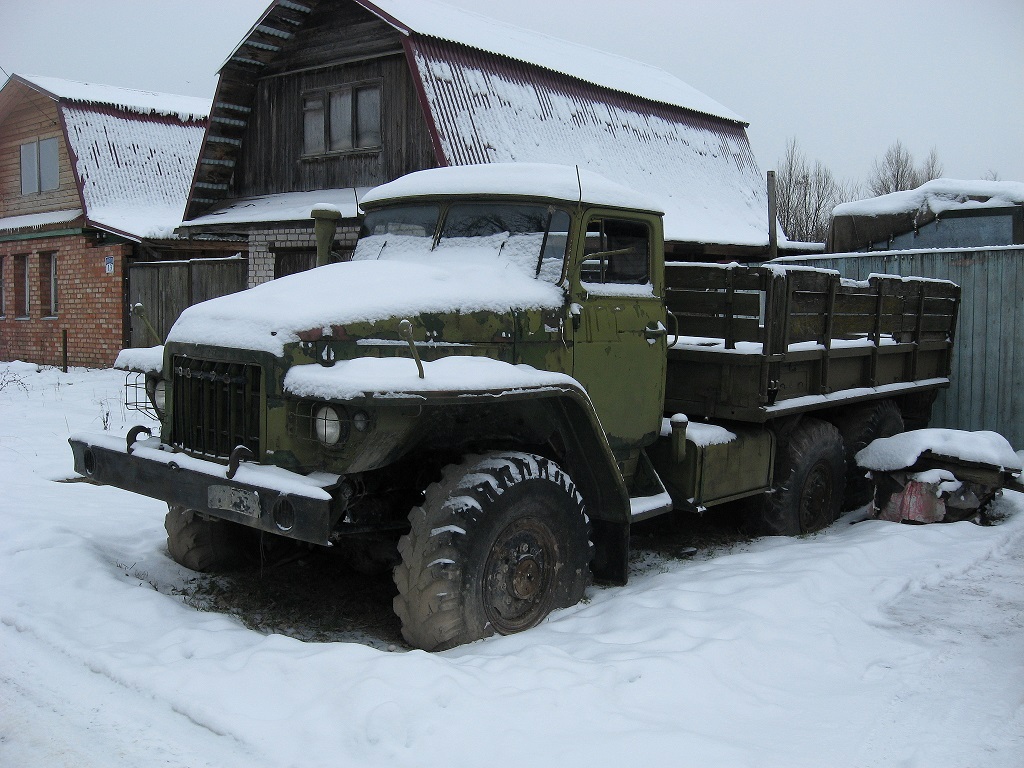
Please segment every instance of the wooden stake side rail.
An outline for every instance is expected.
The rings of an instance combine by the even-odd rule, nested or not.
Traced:
[[[875,274],[864,282],[843,281],[835,271],[798,267],[668,263],[666,267],[666,305],[679,327],[679,340],[669,351],[665,407],[696,417],[706,416],[760,422],[795,411],[833,407],[838,404],[938,388],[947,385],[961,289],[951,282]]]

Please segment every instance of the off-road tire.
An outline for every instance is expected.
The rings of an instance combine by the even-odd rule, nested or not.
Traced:
[[[847,464],[847,478],[842,509],[847,510],[859,509],[871,501],[874,493],[874,483],[868,478],[865,470],[857,466],[855,459],[856,454],[875,439],[893,436],[904,431],[904,422],[900,411],[895,402],[885,399],[860,406],[839,415],[833,421],[843,439]]]
[[[462,463],[445,467],[441,480],[427,488],[423,503],[410,512],[411,531],[399,540],[400,563],[393,574],[399,592],[393,603],[405,640],[414,647],[430,651],[444,650],[494,634],[509,634],[535,627],[553,610],[579,603],[589,582],[592,553],[589,522],[582,499],[573,481],[555,462],[538,455],[510,450],[466,457]]]
[[[230,522],[205,518],[197,512],[177,505],[168,505],[168,512],[165,519],[168,552],[174,561],[189,569],[207,573],[232,570],[244,566],[247,541],[244,528]]]
[[[786,442],[779,448],[776,459],[774,488],[757,504],[751,504],[747,511],[747,530],[756,535],[798,535],[819,530],[834,522],[840,513],[846,474],[845,450],[842,438],[834,425],[815,418],[804,418],[793,431]]]

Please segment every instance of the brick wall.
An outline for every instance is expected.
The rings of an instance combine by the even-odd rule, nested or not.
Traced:
[[[295,249],[306,248],[316,251],[316,242],[312,224],[259,230],[254,230],[249,233],[249,255],[248,288],[273,280],[275,272],[275,252],[279,249]],[[349,255],[355,247],[359,229],[358,224],[342,225],[337,228],[334,250]]]
[[[20,360],[48,365],[62,365],[62,331],[68,332],[68,363],[73,366],[110,367],[122,347],[125,333],[124,271],[131,246],[126,244],[96,244],[95,237],[77,234],[57,237],[44,237],[0,243],[4,305],[0,319],[0,361]],[[27,256],[28,278],[28,314],[18,318],[20,308],[16,301],[24,292],[22,285],[17,285],[19,256]],[[56,279],[57,313],[52,315],[49,282],[49,254],[57,254]],[[108,257],[111,261],[112,273],[106,273]]]

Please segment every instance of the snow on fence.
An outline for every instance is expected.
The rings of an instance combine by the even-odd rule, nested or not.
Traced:
[[[837,270],[844,277],[863,280],[873,273],[911,275],[952,280],[962,287],[962,301],[956,334],[951,388],[940,393],[933,411],[932,425],[973,431],[990,430],[1003,434],[1015,448],[1024,448],[1024,410],[1019,401],[1024,389],[1024,304],[1020,290],[1024,283],[1024,246],[1005,246],[973,249],[911,250],[834,254],[798,259],[787,258],[784,262]]]

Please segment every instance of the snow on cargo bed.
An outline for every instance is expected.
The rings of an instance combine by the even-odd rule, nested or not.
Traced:
[[[959,430],[932,428],[901,433],[894,436],[875,440],[856,455],[856,462],[863,468],[875,471],[895,471],[913,466],[923,454],[927,452],[964,461],[993,465],[1018,474],[1022,468],[1021,458],[1002,435],[989,431],[968,432]]]

